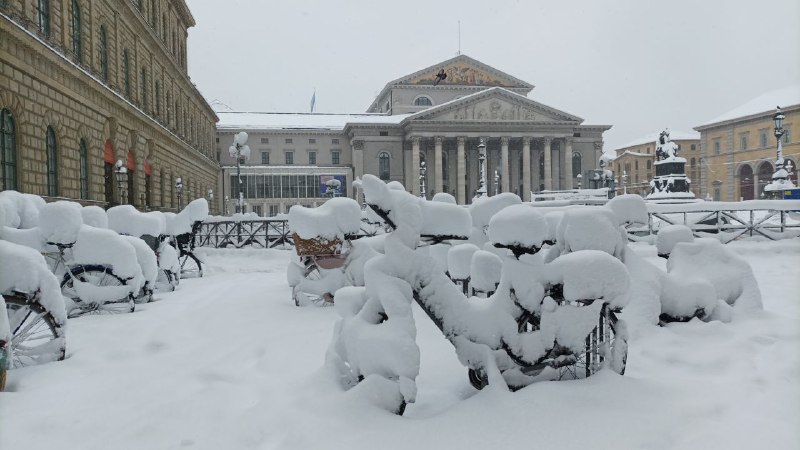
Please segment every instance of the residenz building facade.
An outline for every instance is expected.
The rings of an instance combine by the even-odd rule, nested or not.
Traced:
[[[187,72],[187,29],[196,24],[184,0],[0,0],[0,190],[13,190],[40,195],[48,200],[67,199],[106,207],[120,202],[133,204],[140,209],[174,210],[218,186],[219,166],[214,153],[216,115],[192,83]],[[183,179],[182,199],[174,187],[176,178]],[[126,179],[116,177],[117,165],[126,167]]]
[[[248,211],[270,216],[287,211],[293,204],[316,205],[333,196],[359,197],[351,182],[367,173],[388,181],[399,181],[413,194],[419,195],[423,179],[427,198],[441,192],[451,193],[460,204],[469,204],[479,184],[478,147],[482,139],[486,143],[488,193],[515,192],[528,202],[532,192],[577,188],[577,175],[596,169],[603,145],[603,133],[610,125],[585,125],[582,118],[527,98],[535,86],[464,55],[453,58],[389,82],[363,114],[316,114],[233,112],[218,109],[217,150],[223,169],[219,210],[233,213],[240,190]],[[251,158],[241,164],[241,178],[236,177],[236,160],[227,154],[234,135],[242,130],[248,133]],[[443,70],[447,77],[440,81],[435,76]]]

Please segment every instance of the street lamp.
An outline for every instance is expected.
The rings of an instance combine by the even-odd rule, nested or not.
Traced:
[[[182,209],[182,198],[183,184],[182,179],[181,177],[177,177],[175,181],[175,185],[176,193],[178,201],[178,209]]]
[[[118,188],[120,200],[120,204],[125,204],[125,198],[123,195],[123,187],[127,181],[128,174],[127,169],[121,159],[116,162],[115,174],[118,184]]]
[[[787,163],[783,158],[782,137],[785,132],[783,125],[785,117],[780,107],[777,107],[777,112],[773,117],[775,128],[774,132],[777,142],[777,151],[775,167],[775,171],[771,177],[772,181],[764,189],[764,194],[777,198],[783,198],[782,192],[786,189],[796,188],[790,178],[790,172],[792,169],[792,165]]]
[[[420,188],[420,198],[427,199],[425,178],[426,174],[426,165],[425,161],[421,161],[420,164],[419,176]]]
[[[213,202],[214,196],[213,189],[209,188],[207,193],[208,197],[208,200],[211,208],[213,209]]]
[[[233,143],[229,148],[229,155],[236,159],[237,175],[238,183],[239,187],[236,208],[237,213],[242,212],[242,207],[244,204],[244,198],[242,190],[243,184],[241,177],[240,168],[242,159],[248,160],[251,152],[249,146],[247,145],[248,135],[246,132],[242,131],[234,135],[234,139]]]
[[[229,212],[228,207],[229,198],[226,194],[226,196],[224,196],[224,212],[225,216],[228,216]]]
[[[578,187],[579,191],[582,187],[582,174],[577,174]]]
[[[485,197],[487,195],[486,178],[486,169],[485,165],[486,159],[486,146],[485,142],[482,137],[478,146],[479,154],[478,161],[479,159],[479,166],[480,172],[479,185],[475,195],[475,198]]]

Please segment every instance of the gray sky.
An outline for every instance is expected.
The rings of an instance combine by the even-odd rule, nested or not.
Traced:
[[[208,100],[219,99],[238,111],[308,112],[311,95],[316,87],[316,112],[364,112],[379,91],[389,81],[453,57],[458,50],[458,24],[461,20],[461,52],[536,86],[529,98],[587,119],[585,124],[610,124],[614,127],[605,134],[606,152],[663,127],[687,131],[767,91],[800,82],[800,3],[796,0],[723,1],[681,0],[537,1],[483,0],[439,1],[321,0],[186,0],[198,24],[189,31],[189,74]]]

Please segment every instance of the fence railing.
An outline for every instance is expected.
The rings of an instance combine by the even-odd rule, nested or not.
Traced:
[[[204,222],[197,233],[195,242],[197,246],[220,248],[235,247],[252,247],[273,248],[281,246],[293,246],[291,235],[287,220],[262,219],[264,220],[220,221]]]
[[[779,200],[726,203],[714,202],[669,205],[659,204],[648,204],[648,221],[646,225],[636,224],[627,227],[628,236],[631,241],[647,241],[657,234],[661,227],[674,224],[687,225],[697,237],[706,237],[715,234],[724,244],[741,238],[758,236],[771,240],[778,240],[800,236],[800,201],[783,201]],[[287,219],[259,219],[258,220],[222,221],[217,220],[203,223],[196,237],[196,245],[216,248],[235,247],[255,247],[272,248],[293,245]],[[566,205],[573,208],[581,206]]]

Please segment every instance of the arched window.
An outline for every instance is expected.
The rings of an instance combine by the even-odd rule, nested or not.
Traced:
[[[154,92],[155,100],[155,115],[159,117],[161,116],[161,103],[160,96],[161,98],[160,89],[160,84],[157,80],[155,83]]]
[[[82,47],[81,24],[81,12],[77,0],[72,0],[72,50],[78,63],[82,63]]]
[[[50,4],[49,0],[38,0],[38,22],[39,32],[46,37],[50,38]]]
[[[88,152],[86,141],[84,139],[80,139],[79,144],[79,159],[80,181],[80,198],[85,199],[89,199],[89,186],[88,179],[89,175]]]
[[[146,68],[142,66],[140,73],[140,93],[142,108],[145,112],[148,108],[147,85],[147,77]]]
[[[540,153],[539,164],[539,177],[542,182],[544,181],[545,173],[545,160],[544,153]]]
[[[652,160],[647,160],[646,166],[648,170],[652,169]],[[693,162],[692,164],[694,164]]]
[[[100,72],[102,77],[104,81],[108,81],[108,55],[107,38],[105,26],[101,25],[99,33],[98,46],[99,50],[99,54]]]
[[[17,183],[17,169],[15,131],[15,125],[13,116],[10,110],[3,108],[0,112],[0,167],[0,190],[15,190],[18,188]]]
[[[429,97],[425,96],[419,96],[421,97],[417,97],[414,101],[414,105],[417,106],[432,106],[432,101]]]
[[[131,94],[130,89],[130,64],[128,50],[124,48],[123,53],[123,80],[124,90],[126,97],[130,97]]]
[[[164,207],[166,206],[165,201],[165,174],[163,169],[160,169],[159,174],[159,206]]]
[[[390,178],[390,155],[386,152],[382,152],[379,156],[379,176],[381,180],[388,181]]]
[[[745,164],[740,167],[739,174],[739,198],[743,200],[754,200],[754,176],[752,168],[747,164]]]
[[[166,13],[162,13],[161,34],[162,40],[166,45],[167,33],[167,18]]]
[[[129,149],[127,157],[127,203],[132,205],[136,205],[136,194],[137,196],[136,187],[136,161],[135,154]]]
[[[764,188],[771,182],[771,178],[774,171],[772,164],[769,162],[765,161],[761,163],[758,169],[758,189],[757,193],[759,196],[759,198],[764,195]]]
[[[573,152],[572,157],[572,177],[575,178],[580,174],[582,174],[582,155],[578,152]]]
[[[48,196],[58,196],[59,194],[58,184],[57,147],[56,137],[52,127],[48,126],[46,132],[46,146],[47,168],[47,190]]]
[[[150,22],[151,26],[155,27],[156,25],[156,19],[157,15],[156,10],[156,5],[155,0],[150,0],[149,4]]]

